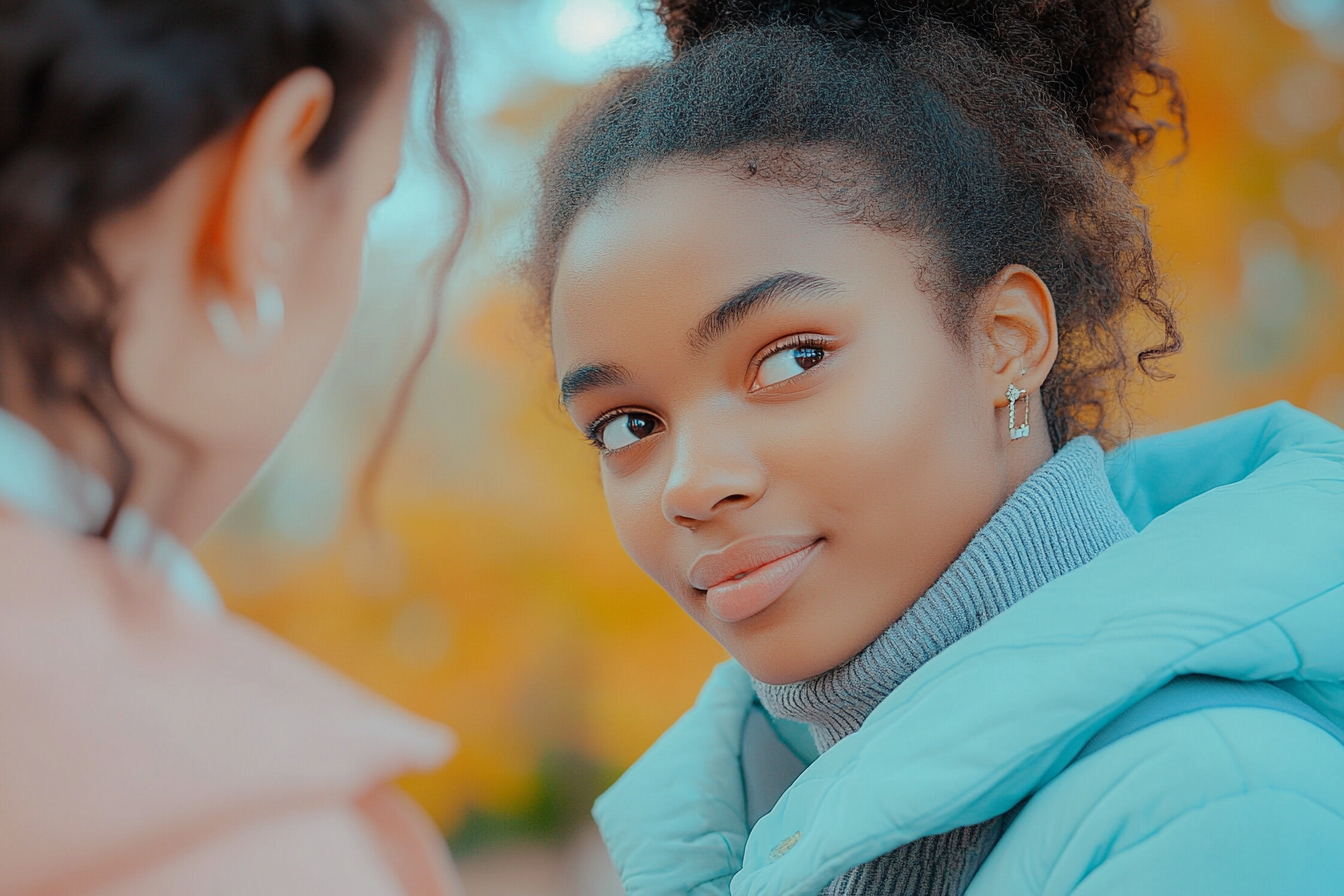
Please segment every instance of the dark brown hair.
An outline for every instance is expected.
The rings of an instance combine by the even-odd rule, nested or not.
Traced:
[[[117,316],[117,291],[92,245],[94,227],[108,215],[143,201],[196,149],[244,119],[276,84],[292,72],[311,66],[324,70],[334,82],[334,108],[306,158],[315,171],[333,162],[381,82],[395,44],[419,25],[436,41],[433,106],[434,141],[446,173],[465,201],[466,191],[445,123],[451,49],[447,27],[427,0],[0,0],[0,350],[6,371],[20,371],[39,404],[79,407],[102,427],[116,459],[113,507],[101,534],[109,532],[132,481],[133,465],[111,422],[125,407],[112,370],[112,348]],[[386,441],[405,402],[409,377],[399,396]],[[461,225],[447,248],[450,259],[462,239]],[[76,284],[96,286],[96,302]]]
[[[1158,60],[1159,31],[1145,0],[941,0],[854,2],[662,0],[657,9],[674,47],[672,61],[617,73],[562,125],[541,166],[542,193],[529,272],[547,307],[557,258],[576,215],[626,180],[665,163],[704,166],[818,196],[840,219],[906,235],[924,247],[920,279],[940,298],[939,314],[952,335],[964,339],[982,289],[1009,263],[1026,265],[1039,274],[1055,296],[1061,353],[1041,392],[1053,445],[1087,432],[1112,445],[1118,438],[1108,418],[1136,365],[1151,375],[1153,362],[1181,347],[1173,311],[1160,295],[1146,212],[1130,189],[1137,169],[1164,125],[1185,131],[1184,103],[1174,74]],[[1127,329],[1134,310],[1146,314],[1163,334],[1157,345],[1133,351]],[[1152,97],[1170,123],[1141,115],[1143,98]]]

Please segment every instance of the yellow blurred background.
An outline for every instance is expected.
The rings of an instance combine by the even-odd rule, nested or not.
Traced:
[[[684,710],[722,651],[624,557],[605,514],[593,452],[558,410],[546,346],[526,322],[528,298],[510,275],[532,190],[531,164],[549,131],[583,88],[610,67],[663,54],[655,26],[634,0],[457,0],[447,9],[458,30],[462,134],[477,201],[470,238],[447,292],[445,331],[417,386],[415,402],[379,488],[379,532],[361,526],[350,509],[358,470],[424,326],[430,268],[453,211],[429,168],[422,139],[412,135],[402,179],[371,227],[365,299],[342,357],[286,446],[200,552],[232,607],[394,701],[456,729],[461,752],[442,772],[405,782],[463,853],[526,839],[561,842],[584,824],[590,799]],[[1167,365],[1175,379],[1134,390],[1137,433],[1157,433],[1284,397],[1344,425],[1344,0],[1168,0],[1159,10],[1189,100],[1191,139],[1189,158],[1146,175],[1141,184],[1188,342],[1183,354]]]

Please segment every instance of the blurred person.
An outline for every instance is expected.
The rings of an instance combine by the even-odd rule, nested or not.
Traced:
[[[247,622],[222,613],[214,588],[187,551],[250,482],[292,423],[328,364],[357,303],[367,215],[396,179],[414,60],[424,37],[436,44],[434,130],[448,172],[457,172],[444,122],[449,48],[446,25],[425,0],[6,0],[0,11],[0,616],[0,894],[438,894],[458,891],[441,835],[389,782],[404,772],[437,767],[451,752],[449,732],[385,703]]]
[[[657,6],[674,47],[671,61],[617,73],[562,125],[544,162],[531,275],[543,300],[563,406],[596,448],[614,528],[631,557],[731,653],[688,713],[599,801],[594,812],[630,896],[662,894],[1261,893],[1344,893],[1344,432],[1286,404],[1122,446],[1125,384],[1181,345],[1132,180],[1163,123],[1139,113],[1141,95],[1183,131],[1184,104],[1176,76],[1159,61],[1159,29],[1146,0],[957,3],[665,1]],[[1156,344],[1138,343],[1133,323],[1155,323]]]

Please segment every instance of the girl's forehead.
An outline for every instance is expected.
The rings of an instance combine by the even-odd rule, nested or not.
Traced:
[[[827,269],[826,277],[855,267],[868,241],[852,231],[860,229],[827,215],[817,202],[806,200],[768,184],[753,183],[725,173],[672,168],[644,177],[597,201],[576,218],[557,261],[551,308],[554,346],[559,356],[570,342],[634,324],[633,318],[656,316],[666,325],[690,324],[742,286],[783,271]]]
[[[639,262],[703,265],[779,239],[794,219],[806,218],[801,203],[777,189],[744,182],[730,175],[709,171],[673,169],[661,171],[622,185],[618,190],[603,195],[576,217],[558,259],[556,289],[563,290],[566,278],[602,273],[613,263],[626,273]]]

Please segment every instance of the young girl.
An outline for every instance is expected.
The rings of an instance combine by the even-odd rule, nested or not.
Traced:
[[[8,896],[298,894],[385,896],[457,892],[439,832],[388,783],[405,772],[438,766],[451,750],[448,733],[386,704],[247,623],[220,613],[216,591],[187,551],[246,485],[289,427],[335,350],[356,301],[367,214],[396,178],[413,58],[422,37],[438,37],[440,80],[448,62],[444,24],[423,0],[33,0],[4,4],[0,19],[0,581],[0,892]],[[440,96],[436,95],[439,142],[447,147]]]
[[[1158,127],[1135,111],[1139,88],[1161,87],[1178,124],[1183,107],[1174,77],[1156,58],[1157,29],[1145,2],[667,2],[658,7],[674,44],[672,61],[619,74],[562,127],[545,162],[533,274],[545,298],[563,404],[600,453],[604,489],[620,539],[633,558],[732,654],[692,709],[599,803],[595,813],[630,894],[832,894],[1338,892],[1344,871],[1344,508],[1344,433],[1284,405],[1104,454],[1126,378],[1180,346],[1171,311],[1162,301],[1144,213],[1128,186]],[[1157,323],[1157,345],[1133,348],[1128,329],[1138,313]],[[1235,684],[1193,674],[1281,684]]]

